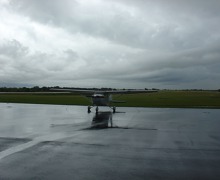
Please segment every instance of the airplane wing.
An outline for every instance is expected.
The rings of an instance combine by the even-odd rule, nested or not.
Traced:
[[[158,92],[158,90],[113,90],[111,91],[106,91],[103,93],[112,94],[129,94],[144,93],[151,93]]]
[[[63,91],[75,93],[84,95],[88,95],[97,93],[104,94],[128,94],[145,93],[153,93],[159,91],[157,90],[96,90],[80,89],[71,89],[57,88],[53,88],[49,90],[58,91]]]
[[[49,90],[60,92],[69,92],[78,94],[87,95],[91,95],[97,92],[94,90],[80,89],[75,89],[65,88],[67,89],[63,88],[53,88]]]

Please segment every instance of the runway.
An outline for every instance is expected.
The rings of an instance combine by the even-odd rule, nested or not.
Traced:
[[[127,108],[121,107],[117,108],[117,113],[111,113],[109,108],[104,107],[100,107],[100,111],[97,115],[94,111],[88,114],[85,106],[38,105],[28,104],[14,104],[0,103],[0,179],[22,179],[58,179],[109,180],[130,179],[134,180],[151,179],[219,179],[220,175],[220,109],[180,109],[158,108]]]

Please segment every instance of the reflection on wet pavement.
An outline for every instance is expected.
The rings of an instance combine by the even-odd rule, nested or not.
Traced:
[[[89,128],[85,128],[84,130],[89,129],[97,130],[101,129],[110,128],[127,129],[129,130],[129,129],[133,130],[131,129],[140,130],[158,130],[154,128],[135,127],[123,126],[120,127],[114,124],[113,125],[114,119],[113,121],[115,113],[110,112],[106,111],[107,112],[101,112],[95,113],[95,115],[93,117],[91,125]]]
[[[96,113],[93,118],[91,126],[91,129],[101,129],[106,128],[113,127],[112,112],[98,112],[100,113]]]

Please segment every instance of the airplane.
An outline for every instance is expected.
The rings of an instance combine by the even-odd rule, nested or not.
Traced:
[[[92,106],[89,105],[88,108],[88,113],[90,113],[92,108],[95,107],[96,107],[96,112],[97,114],[99,110],[99,106],[106,106],[110,107],[113,111],[114,114],[116,112],[116,108],[115,106],[111,106],[112,103],[123,103],[126,101],[117,101],[112,99],[112,95],[115,94],[127,94],[146,93],[153,93],[158,91],[156,90],[98,90],[80,89],[62,88],[53,88],[49,90],[56,91],[63,91],[75,93],[83,95],[89,98],[91,98]]]

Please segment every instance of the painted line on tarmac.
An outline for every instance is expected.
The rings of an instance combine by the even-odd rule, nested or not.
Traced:
[[[1,152],[0,153],[0,160],[15,153],[22,151],[31,147],[35,145],[44,141],[53,141],[62,139],[72,137],[77,135],[81,133],[79,132],[71,135],[69,135],[69,136],[62,133],[58,133],[42,136],[36,138],[31,141],[30,141],[26,143],[15,146],[5,150]]]

